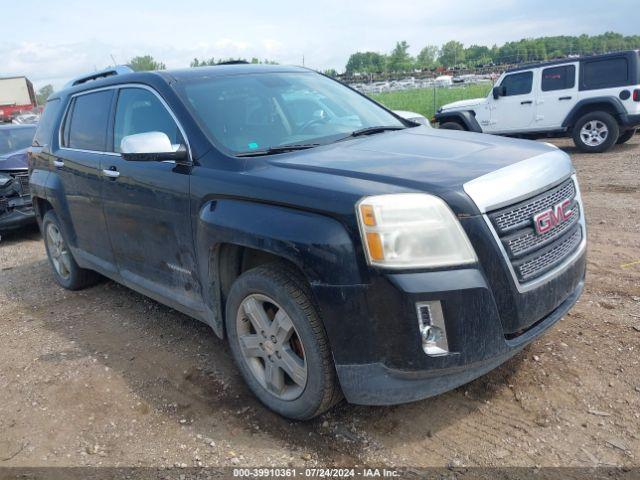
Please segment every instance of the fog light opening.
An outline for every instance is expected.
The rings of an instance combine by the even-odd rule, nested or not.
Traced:
[[[422,346],[425,353],[430,356],[437,356],[449,354],[449,349],[441,304],[438,300],[437,301],[421,302],[416,304],[420,335],[422,340]]]

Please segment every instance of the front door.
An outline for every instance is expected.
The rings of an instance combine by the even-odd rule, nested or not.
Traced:
[[[538,94],[536,117],[536,127],[540,130],[550,130],[562,128],[562,124],[566,117],[578,100],[577,97],[578,91],[576,75],[577,77],[577,71],[576,64],[570,64],[568,65],[555,66],[542,69],[540,83],[540,90]]]
[[[491,108],[491,113],[490,128],[484,130],[491,133],[505,133],[523,131],[529,130],[534,122],[536,109],[535,100],[535,93],[533,88],[535,72],[530,70],[507,74],[500,83],[500,86],[504,87],[504,95],[496,99],[490,96]]]
[[[157,293],[188,307],[196,307],[201,293],[197,280],[190,216],[189,199],[190,167],[168,162],[125,161],[119,154],[121,139],[128,135],[158,131],[168,135],[173,144],[182,144],[186,143],[176,122],[162,100],[152,90],[137,87],[119,89],[113,125],[113,149],[115,154],[104,166],[103,186],[102,195],[109,234],[121,277],[152,294]]]
[[[102,90],[78,95],[72,98],[64,120],[59,148],[52,152],[53,174],[60,178],[66,205],[59,205],[62,211],[68,209],[69,215],[61,215],[61,222],[70,217],[71,225],[65,225],[74,254],[81,265],[88,266],[113,272],[116,270],[114,257],[108,237],[106,224],[101,201],[101,172],[103,159],[110,156],[106,153],[107,127],[112,106],[113,90]]]

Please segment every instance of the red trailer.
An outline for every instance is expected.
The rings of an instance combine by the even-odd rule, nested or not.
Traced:
[[[25,76],[19,77],[8,77],[0,78],[0,122],[10,122],[14,116],[23,113],[29,112],[36,108],[37,104],[36,96],[31,82]]]

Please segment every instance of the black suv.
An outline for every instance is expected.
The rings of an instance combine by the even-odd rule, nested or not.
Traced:
[[[238,367],[251,389],[268,407],[290,418],[307,419],[322,413],[344,396],[351,403],[384,405],[412,401],[445,392],[498,366],[560,319],[579,298],[585,277],[586,232],[578,185],[569,157],[559,149],[541,143],[463,132],[436,130],[407,121],[346,86],[307,69],[281,66],[228,65],[175,71],[130,74],[118,69],[81,78],[49,98],[32,147],[30,163],[32,195],[56,281],[68,290],[89,286],[99,273],[209,324],[220,337],[227,337]]]

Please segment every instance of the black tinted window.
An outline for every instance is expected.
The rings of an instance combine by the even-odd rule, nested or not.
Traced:
[[[541,87],[542,91],[549,91],[567,89],[573,88],[575,84],[575,65],[566,65],[562,66],[544,69],[542,72],[542,78]]]
[[[105,151],[106,147],[106,140],[107,126],[113,92],[112,90],[107,90],[88,94],[77,96],[74,101],[70,119],[67,120],[68,124],[68,147],[72,148],[97,151]]]
[[[517,73],[506,76],[502,81],[501,86],[505,86],[506,90],[505,96],[509,96],[527,94],[531,92],[532,88],[533,73],[529,71],[527,72]]]
[[[114,130],[114,151],[119,152],[122,138],[128,135],[150,132],[164,132],[173,144],[180,144],[184,143],[176,123],[159,99],[150,91],[138,87],[120,90],[116,111]]]
[[[582,81],[583,87],[587,89],[606,88],[629,85],[629,71],[627,58],[622,57],[609,59],[599,60],[584,62],[582,66]]]
[[[41,147],[48,145],[51,140],[53,127],[55,122],[58,117],[58,113],[60,109],[61,102],[60,99],[54,99],[47,102],[42,115],[38,123],[37,130],[33,139],[33,145]]]

